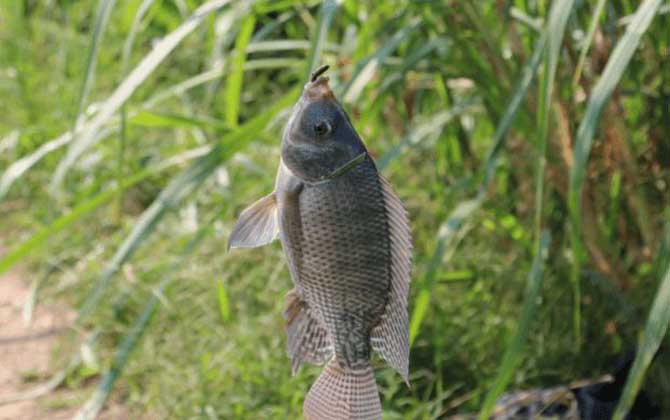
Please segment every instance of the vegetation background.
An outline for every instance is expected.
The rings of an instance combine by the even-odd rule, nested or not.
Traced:
[[[0,273],[19,263],[30,270],[34,282],[26,312],[45,301],[68,301],[80,314],[54,358],[55,385],[76,388],[95,382],[98,390],[82,405],[81,419],[94,416],[112,392],[139,418],[298,418],[304,396],[320,369],[307,366],[293,379],[284,349],[282,302],[291,282],[278,244],[253,251],[226,252],[226,238],[241,209],[273,188],[281,129],[309,71],[323,63],[331,64],[331,83],[386,177],[390,179],[410,211],[415,243],[415,268],[411,293],[411,389],[379,362],[378,378],[387,418],[436,418],[458,413],[481,412],[485,418],[501,391],[559,384],[608,373],[616,356],[639,345],[640,350],[619,414],[623,412],[643,383],[670,414],[670,356],[662,351],[670,315],[668,187],[670,179],[670,4],[657,0],[374,1],[98,0],[8,0],[0,2],[0,205]]]

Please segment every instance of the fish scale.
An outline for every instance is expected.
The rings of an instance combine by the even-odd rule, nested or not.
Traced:
[[[369,160],[344,175],[328,183],[306,186],[300,196],[300,209],[302,226],[299,284],[310,307],[314,308],[317,315],[334,339],[336,356],[342,366],[357,367],[361,362],[368,363],[370,348],[369,344],[370,332],[379,321],[389,296],[390,282],[390,246],[384,199],[373,163]]]

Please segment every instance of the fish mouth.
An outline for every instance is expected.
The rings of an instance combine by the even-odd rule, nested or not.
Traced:
[[[328,100],[326,99],[335,100],[335,97],[329,85],[329,77],[322,75],[328,70],[329,66],[328,65],[324,65],[311,72],[310,79],[303,89],[303,98],[310,101]]]

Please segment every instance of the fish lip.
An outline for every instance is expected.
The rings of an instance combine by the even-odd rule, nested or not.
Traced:
[[[305,84],[302,95],[304,100],[315,101],[329,99],[335,100],[335,97],[328,83],[329,81],[329,77],[323,74],[329,69],[329,65],[322,65],[313,71],[310,75],[309,81]]]
[[[324,100],[336,100],[333,92],[329,85],[329,76],[318,76],[314,81],[310,81],[306,83],[304,87],[302,96],[304,100],[311,102],[319,101]]]

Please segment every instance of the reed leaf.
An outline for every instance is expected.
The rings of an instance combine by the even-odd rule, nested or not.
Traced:
[[[240,97],[242,89],[243,75],[244,69],[243,67],[246,60],[246,50],[252,35],[256,20],[255,14],[252,11],[243,21],[236,40],[231,67],[226,81],[225,92],[225,121],[230,126],[235,128],[238,124],[238,118],[240,106]]]
[[[547,45],[544,57],[544,64],[539,86],[538,123],[538,165],[536,175],[536,199],[535,220],[536,240],[538,245],[541,232],[541,223],[543,203],[543,193],[548,131],[550,123],[550,112],[552,104],[552,96],[559,55],[567,22],[574,5],[574,0],[552,3],[548,18],[548,34]]]
[[[98,7],[96,15],[96,19],[91,36],[91,42],[88,53],[81,90],[80,90],[77,114],[75,118],[75,128],[79,121],[85,108],[94,78],[99,47],[112,10],[114,9],[115,0],[99,0]]]
[[[121,74],[125,78],[132,51],[132,48],[142,20],[145,15],[153,3],[153,0],[142,0],[142,2],[138,7],[133,19],[129,32],[124,43],[122,55]],[[120,115],[120,124],[119,147],[117,159],[117,182],[120,186],[125,176],[127,134],[127,117],[128,119],[127,101],[121,106]],[[117,213],[120,218],[124,200],[124,193],[120,193],[118,201],[118,209]]]
[[[488,151],[483,165],[480,170],[483,174],[483,179],[480,189],[480,194],[489,185],[493,178],[497,164],[497,158],[505,143],[506,135],[535,76],[544,51],[547,37],[545,30],[534,44],[533,53],[524,66],[521,76],[512,91],[512,96],[505,107],[505,111],[499,122],[493,135],[492,144]]]
[[[594,35],[605,6],[606,0],[599,0],[593,12],[588,30],[580,49],[580,53],[578,59],[575,69],[572,82],[573,90],[576,90],[578,86],[585,61],[588,51],[593,41]]]
[[[133,19],[131,26],[123,46],[122,61],[122,73],[125,73],[129,63],[135,39],[137,35],[142,20],[154,2],[154,0],[142,0],[142,3],[138,7]]]
[[[48,141],[40,146],[31,154],[11,163],[3,173],[0,179],[0,202],[4,198],[14,182],[22,176],[31,168],[48,154],[68,144],[72,139],[72,134],[67,132],[58,137]]]
[[[641,389],[646,372],[666,335],[670,324],[670,264],[662,279],[650,310],[648,318],[638,346],[637,353],[613,418],[615,420],[623,420],[632,407],[638,393]]]
[[[270,52],[296,50],[304,50],[309,51],[312,45],[310,41],[306,40],[290,39],[277,39],[273,40],[249,42],[246,50],[247,54],[262,52]],[[337,52],[339,49],[339,45],[325,42],[324,41],[322,51]]]
[[[548,16],[547,27],[547,47],[545,53],[543,72],[540,79],[537,129],[538,135],[538,163],[536,171],[535,208],[535,248],[539,247],[542,225],[542,213],[543,209],[547,143],[552,103],[552,96],[559,55],[566,26],[574,5],[574,1],[567,0],[559,2],[553,2]],[[581,314],[579,305],[574,305],[573,310],[573,327],[577,344],[579,344]],[[574,292],[577,297],[579,293],[578,287]]]
[[[221,317],[222,322],[227,322],[230,318],[230,307],[228,295],[225,285],[220,281],[217,285],[217,296],[219,312]]]

